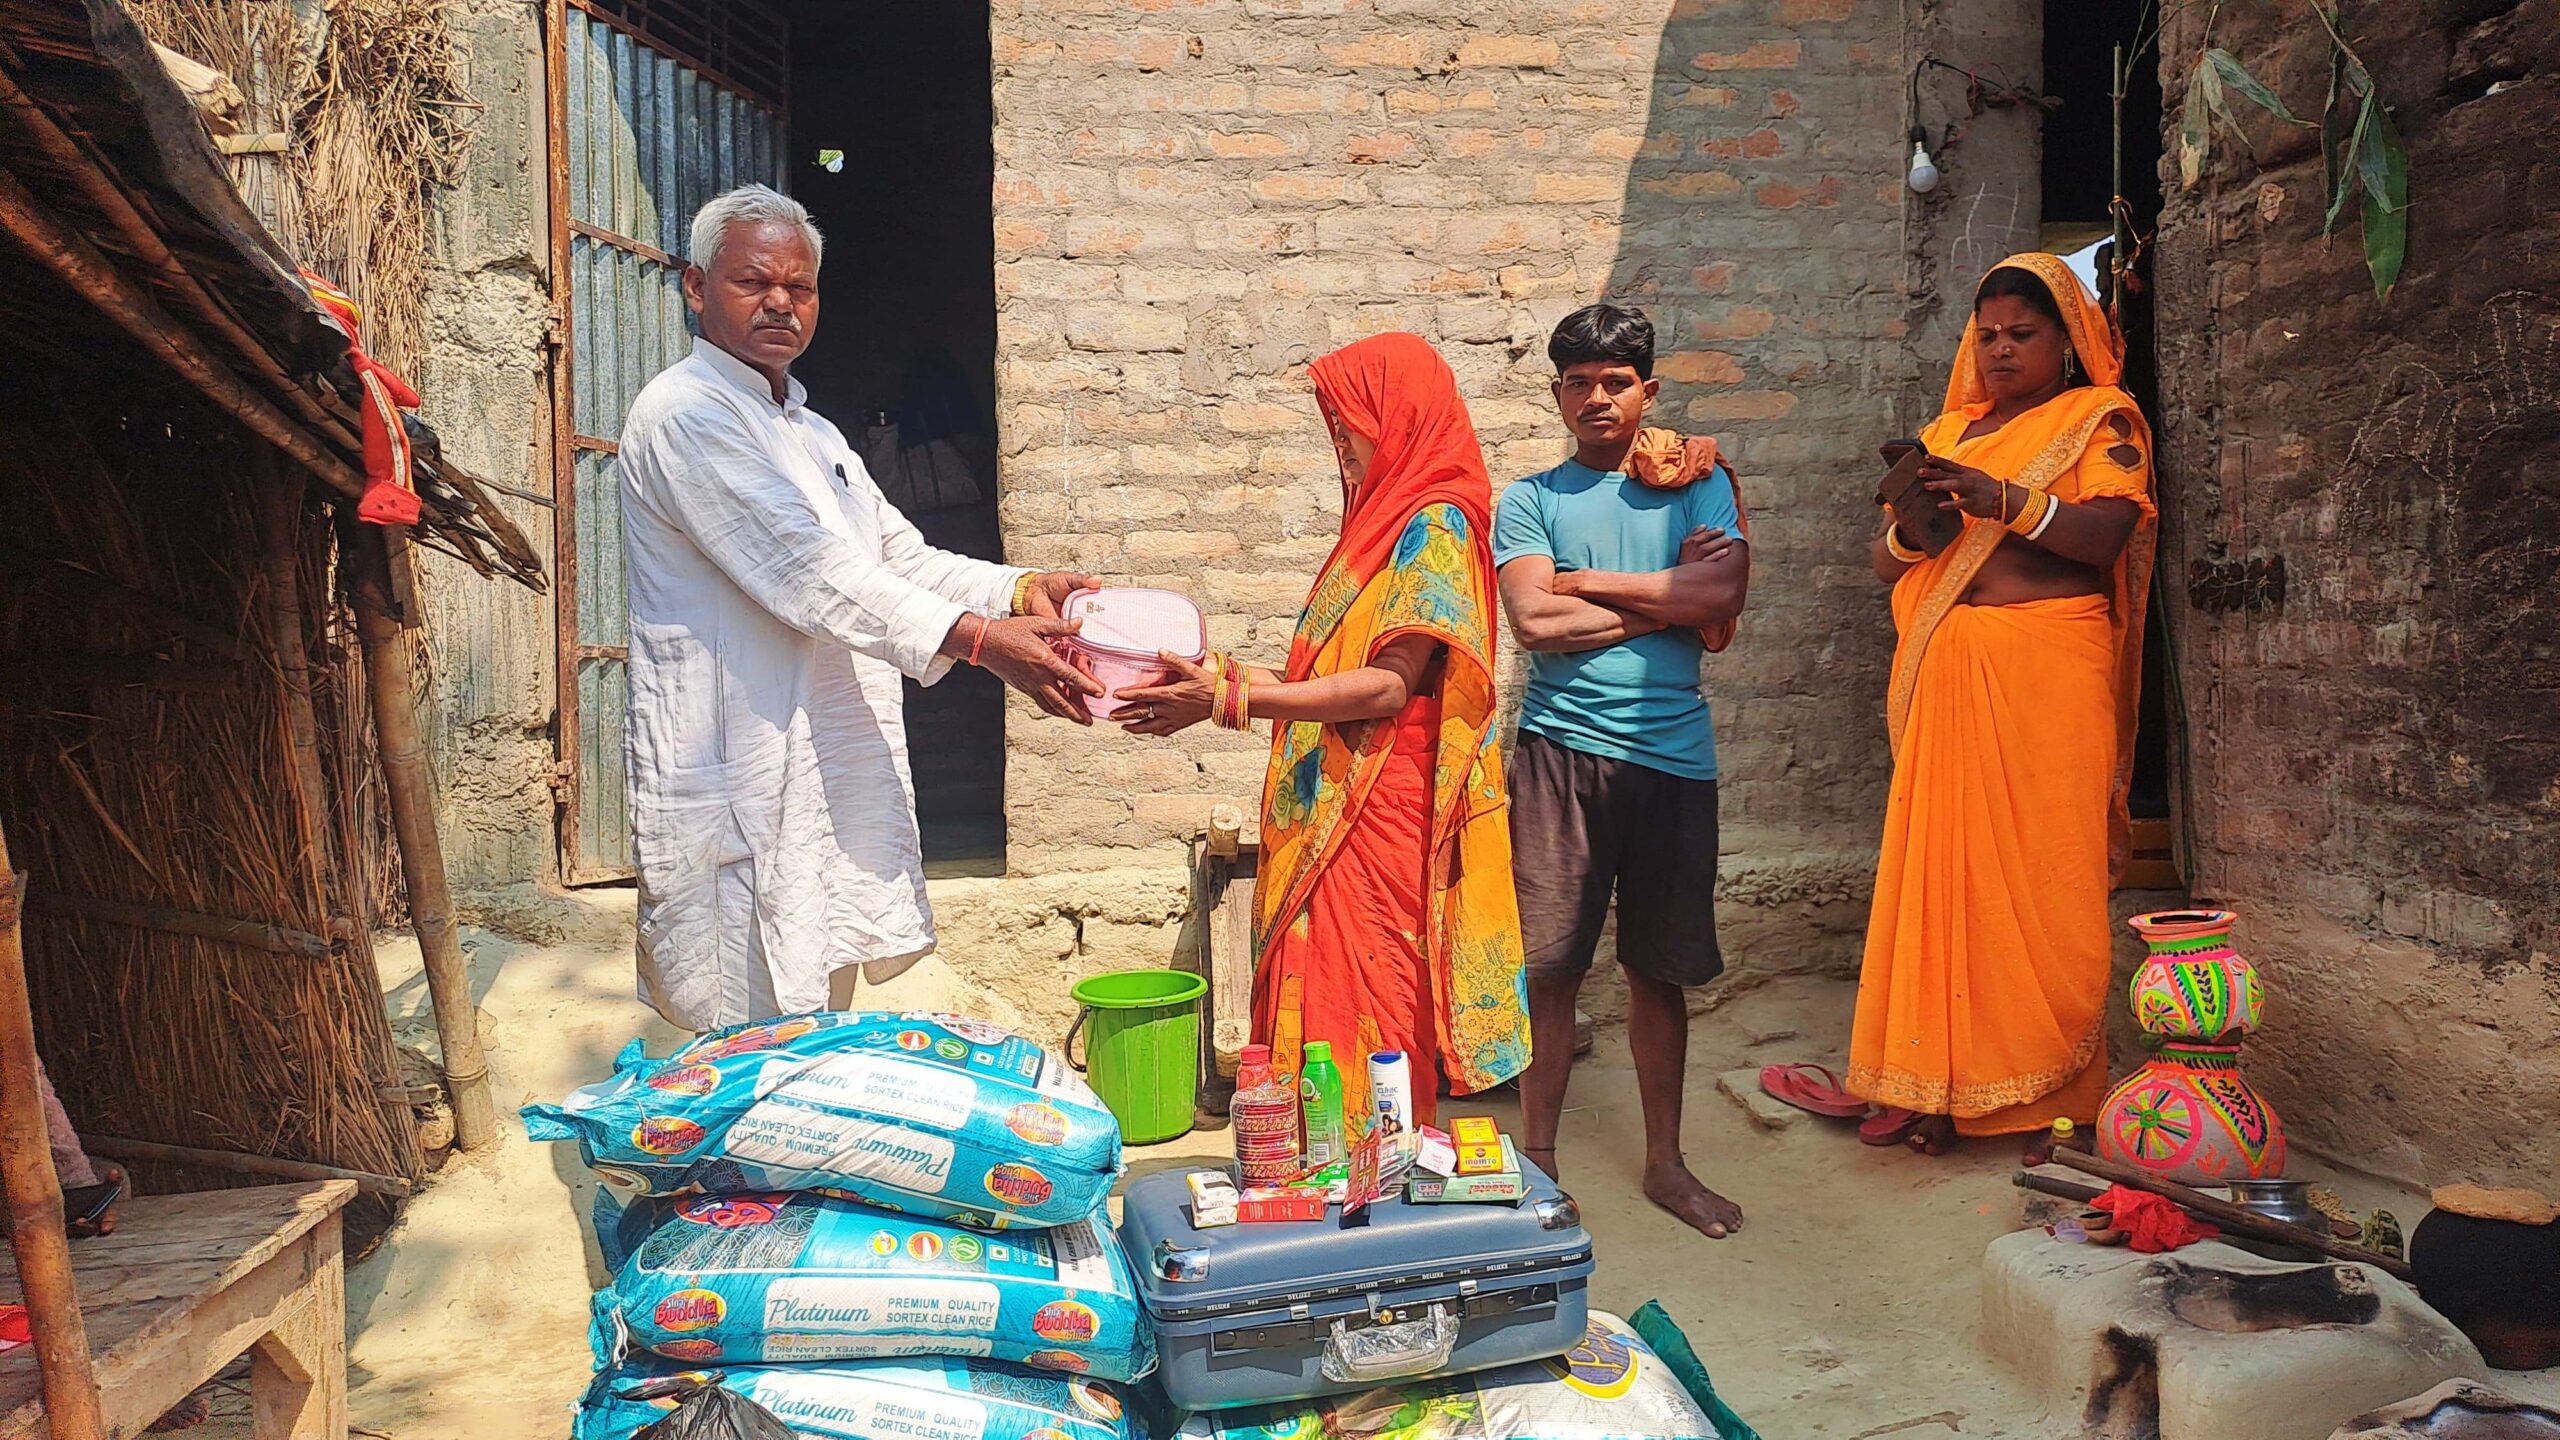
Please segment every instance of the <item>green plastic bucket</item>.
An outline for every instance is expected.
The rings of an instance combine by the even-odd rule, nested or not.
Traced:
[[[1070,992],[1081,1008],[1064,1046],[1070,1064],[1089,1075],[1094,1089],[1119,1121],[1125,1144],[1153,1144],[1183,1135],[1194,1127],[1199,1078],[1200,1012],[1208,981],[1200,975],[1170,969],[1105,973],[1078,982]],[[1086,1036],[1086,1057],[1076,1057],[1077,1033]]]

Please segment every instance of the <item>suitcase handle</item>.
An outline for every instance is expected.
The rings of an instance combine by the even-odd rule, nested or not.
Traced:
[[[1366,1385],[1430,1374],[1448,1365],[1459,1335],[1460,1322],[1445,1304],[1433,1303],[1422,1317],[1389,1323],[1374,1323],[1355,1329],[1344,1318],[1332,1321],[1320,1362],[1320,1374],[1335,1384]]]
[[[1308,1319],[1300,1306],[1287,1321],[1214,1332],[1211,1351],[1216,1354],[1233,1354],[1252,1350],[1299,1345],[1327,1339],[1335,1326],[1357,1328],[1400,1323],[1408,1318],[1407,1311],[1380,1309],[1329,1320]],[[1458,1318],[1465,1320],[1495,1317],[1558,1303],[1560,1288],[1552,1282],[1487,1293],[1463,1293],[1454,1300]],[[1433,1303],[1434,1310],[1448,1308],[1448,1300]],[[1168,1274],[1167,1279],[1185,1278]]]

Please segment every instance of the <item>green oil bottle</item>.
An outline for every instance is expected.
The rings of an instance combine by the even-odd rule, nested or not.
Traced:
[[[1303,1134],[1302,1162],[1309,1171],[1340,1163],[1347,1159],[1342,1077],[1333,1059],[1329,1042],[1311,1040],[1304,1047],[1300,1092]]]

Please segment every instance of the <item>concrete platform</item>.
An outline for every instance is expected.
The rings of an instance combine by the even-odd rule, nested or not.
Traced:
[[[2075,1434],[2102,1440],[2326,1440],[2342,1423],[2450,1380],[2487,1373],[2475,1347],[2404,1284],[2369,1266],[2285,1264],[2209,1241],[2158,1257],[2057,1241],[2036,1230],[2004,1236],[1990,1246],[1982,1275],[1982,1338],[1987,1348],[2045,1397],[2056,1435]]]

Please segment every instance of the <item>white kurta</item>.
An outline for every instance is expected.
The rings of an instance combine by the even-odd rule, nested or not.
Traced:
[[[797,379],[780,405],[761,374],[700,339],[690,356],[655,377],[634,401],[620,440],[631,698],[627,751],[639,896],[637,953],[642,996],[675,1026],[697,1030],[824,1007],[832,970],[859,963],[877,981],[933,949],[902,715],[901,673],[932,684],[950,665],[937,649],[962,613],[1004,614],[1021,571],[936,550],[887,502],[837,428],[808,409]]]

